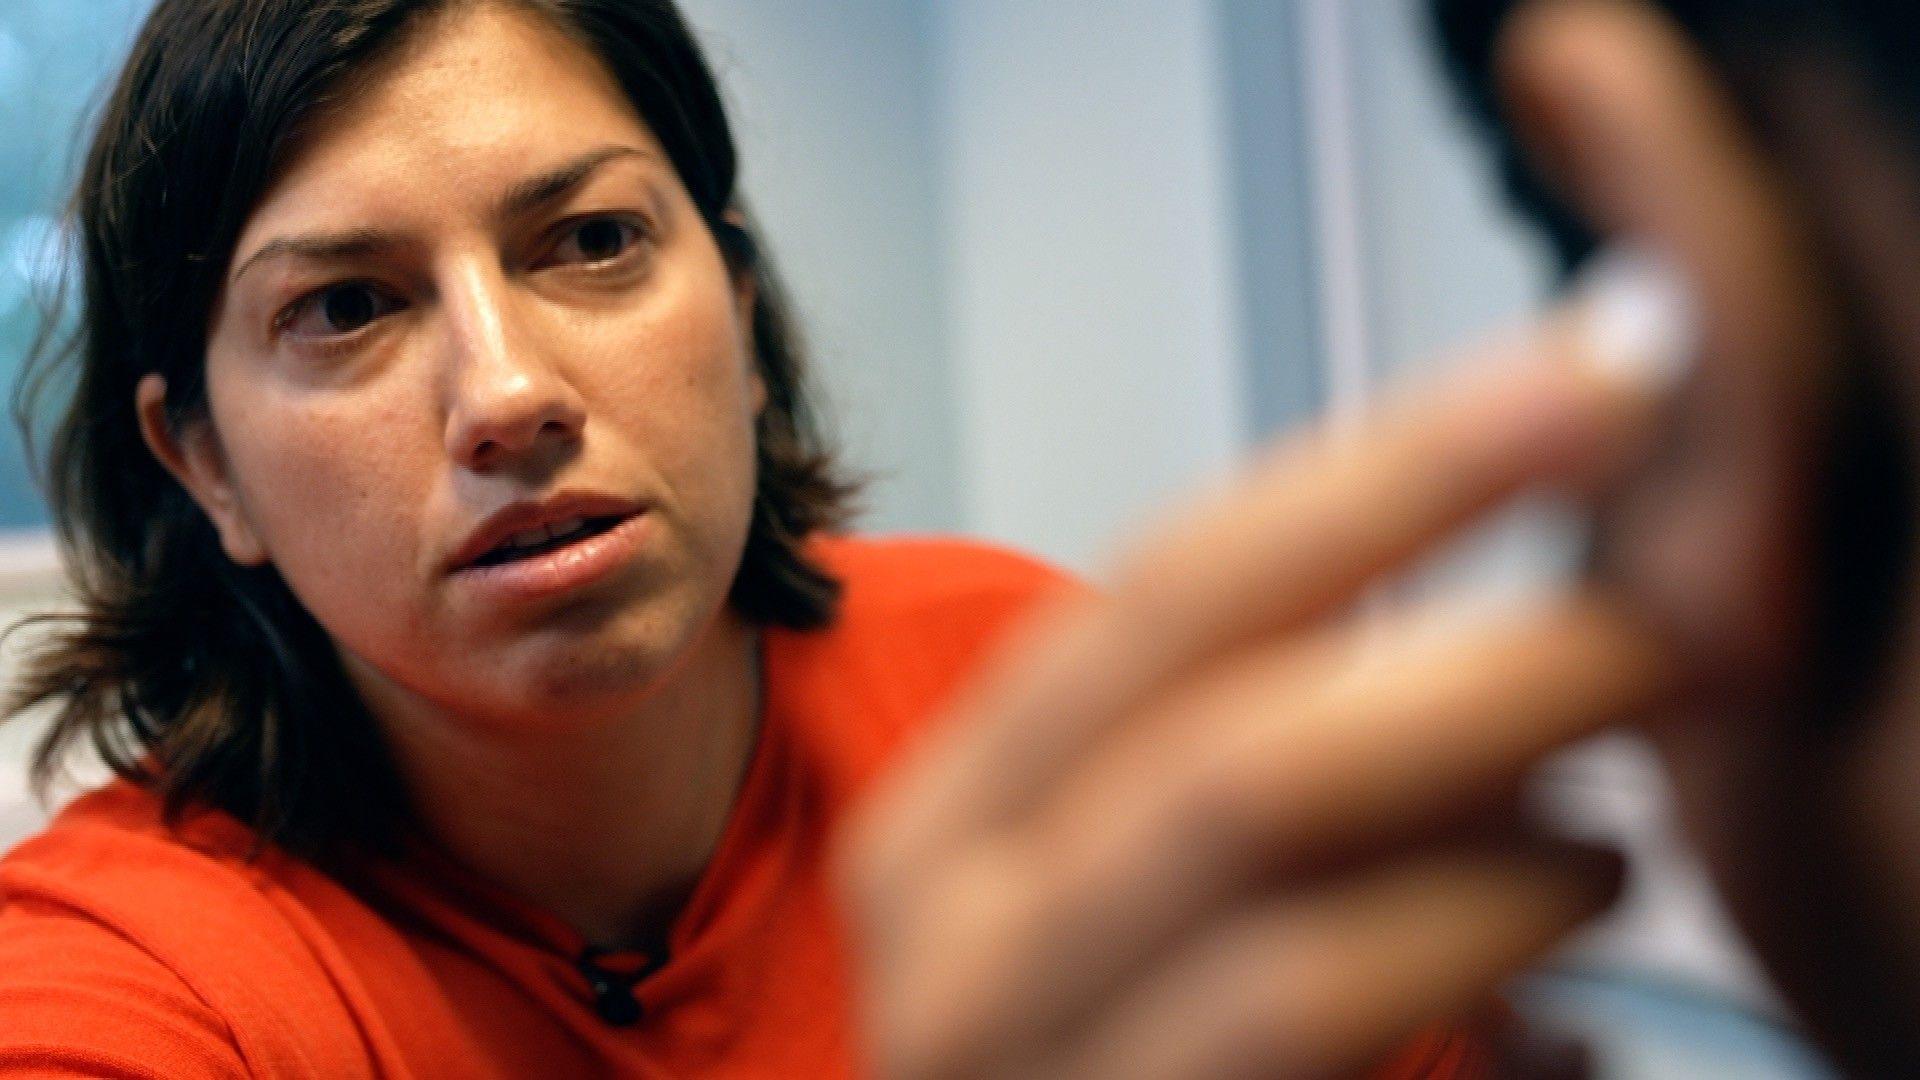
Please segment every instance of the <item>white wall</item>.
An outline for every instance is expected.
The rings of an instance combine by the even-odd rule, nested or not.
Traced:
[[[881,530],[957,530],[1002,540],[1083,570],[1095,568],[1113,536],[1166,496],[1234,459],[1247,429],[1227,118],[1212,0],[816,0],[794,5],[752,0],[684,0],[727,87],[746,160],[746,184],[794,290],[852,462],[877,474],[865,526]]]
[[[926,7],[911,0],[682,0],[702,36],[727,93],[745,163],[745,185],[795,296],[830,403],[832,424],[855,466],[874,475],[865,524],[880,529],[953,530],[963,525],[954,377],[944,309],[948,288],[942,251],[937,66]]]
[[[0,628],[12,627],[22,616],[62,609],[60,579],[52,544],[43,534],[30,537],[0,530]],[[30,754],[45,726],[39,714],[0,724],[0,852],[39,826],[48,810],[28,791],[27,770]],[[37,635],[32,630],[9,634],[0,644],[0,672],[12,672],[24,651],[32,648]],[[77,784],[65,785],[51,795],[57,800],[105,776],[103,771],[83,762],[73,770]]]
[[[1082,569],[1094,566],[1113,538],[1173,492],[1232,461],[1244,445],[1238,300],[1231,238],[1229,158],[1213,3],[1200,0],[970,0],[939,5],[937,25],[943,63],[947,243],[950,253],[952,355],[960,394],[960,448],[968,530],[1013,543]]]
[[[1431,363],[1435,356],[1535,307],[1549,279],[1543,250],[1505,208],[1491,164],[1480,155],[1440,76],[1424,17],[1425,0],[1362,0],[1342,4],[1348,18],[1352,98],[1359,127],[1360,203],[1364,214],[1368,288],[1377,371],[1392,372]]]

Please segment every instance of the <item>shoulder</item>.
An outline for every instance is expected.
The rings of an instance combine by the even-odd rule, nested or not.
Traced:
[[[808,552],[845,586],[840,609],[833,624],[821,632],[770,634],[768,659],[770,710],[783,717],[845,790],[855,790],[897,760],[908,744],[937,723],[956,694],[1031,614],[1087,588],[1070,575],[1031,556],[976,541],[934,537],[873,539],[836,537],[812,541]]]
[[[204,811],[175,824],[165,820],[159,796],[123,778],[79,798],[64,809],[43,832],[20,843],[0,861],[0,905],[55,904],[96,918],[137,940],[175,921],[172,916],[192,911],[224,919],[257,917],[258,884],[276,860],[250,861],[252,832],[228,815]]]
[[[949,616],[973,613],[990,622],[1014,617],[1048,600],[1085,591],[1087,586],[1065,571],[1028,554],[976,540],[937,536],[843,537],[818,539],[809,550],[845,585],[844,608],[846,618],[858,622],[896,620],[911,621],[935,614]]]
[[[240,1077],[250,1072],[227,1020],[174,971],[136,943],[80,911],[36,896],[0,903],[0,1076],[123,1076]]]
[[[250,830],[226,815],[198,814],[176,827],[163,821],[158,798],[127,781],[117,781],[69,805],[47,829],[0,858],[0,1067],[29,1052],[55,1076],[107,1069],[115,1074],[200,1076],[274,1073],[286,1064],[341,1065],[317,1040],[339,1033],[340,1002],[289,916],[284,876],[296,870],[290,857],[270,850],[253,858]],[[118,1055],[146,1062],[149,1045],[173,1066],[158,1072],[108,1068]]]
[[[970,672],[1025,618],[1053,603],[1088,590],[1068,573],[1029,555],[977,541],[942,537],[903,537],[880,539],[838,537],[819,542],[814,551],[845,587],[840,612],[821,644],[842,655],[863,657],[875,678],[941,698],[954,681]]]

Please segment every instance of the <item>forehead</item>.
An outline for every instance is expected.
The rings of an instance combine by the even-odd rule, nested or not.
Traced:
[[[430,17],[393,56],[386,58],[308,132],[251,217],[240,241],[243,248],[260,234],[298,227],[357,225],[371,215],[388,220],[416,212],[453,212],[487,203],[515,181],[601,145],[633,145],[665,157],[653,135],[599,58],[549,21],[526,11],[488,5]]]

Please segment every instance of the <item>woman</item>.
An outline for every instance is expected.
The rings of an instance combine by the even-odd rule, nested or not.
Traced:
[[[35,658],[17,708],[51,702],[58,720],[39,762],[48,770],[69,743],[92,743],[122,774],[0,863],[0,1074],[837,1076],[854,1068],[842,948],[823,874],[828,830],[977,663],[989,639],[1066,583],[1025,559],[964,545],[826,539],[850,491],[815,438],[778,288],[736,203],[734,150],[709,71],[667,0],[161,0],[134,49],[89,156],[75,206],[85,265],[72,402],[51,446],[52,502],[84,607]],[[1393,1075],[1452,1076],[1470,1047],[1442,1036],[1413,1047]]]

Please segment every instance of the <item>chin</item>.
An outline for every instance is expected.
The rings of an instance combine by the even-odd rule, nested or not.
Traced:
[[[733,623],[720,612],[669,610],[661,603],[598,624],[593,633],[547,632],[517,644],[496,668],[475,681],[499,687],[493,701],[517,716],[519,724],[567,727],[632,713],[689,667],[698,665],[705,644],[717,641],[716,630]]]

